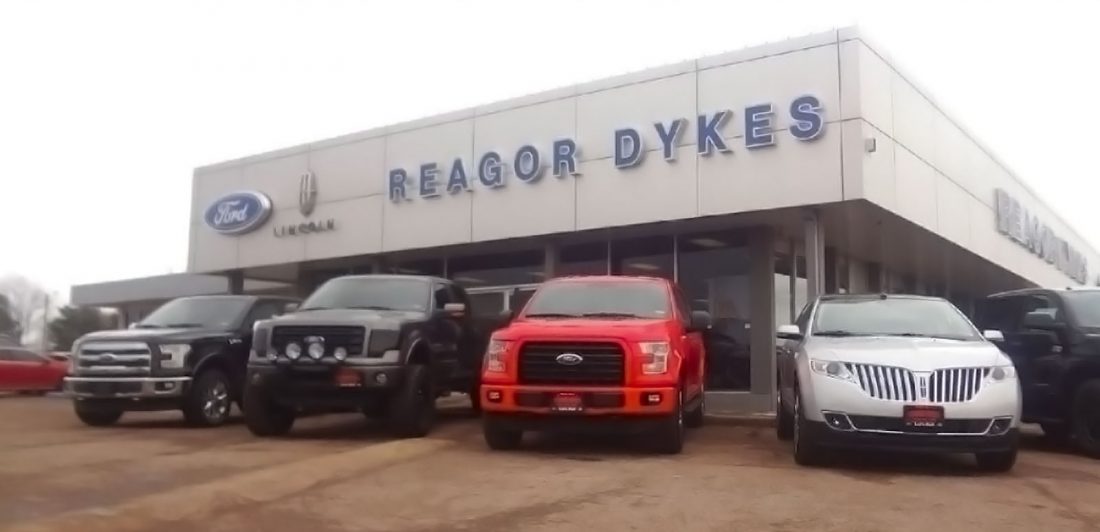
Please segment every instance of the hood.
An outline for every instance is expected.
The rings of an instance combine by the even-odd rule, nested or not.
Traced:
[[[139,329],[107,330],[90,333],[82,337],[80,342],[84,343],[94,341],[142,341],[187,343],[196,340],[230,336],[234,334],[228,331],[197,328],[163,328],[161,329]]]
[[[506,328],[504,334],[510,337],[564,337],[573,336],[596,337],[609,337],[643,341],[664,339],[669,337],[668,321],[663,319],[522,319],[513,322]]]
[[[374,329],[398,329],[402,323],[413,321],[421,321],[426,319],[426,313],[414,311],[390,311],[359,309],[326,309],[320,310],[301,311],[276,317],[264,322],[264,326],[271,327],[283,325],[359,325]]]
[[[964,341],[930,338],[886,337],[865,337],[843,338],[812,337],[804,348],[812,359],[893,366],[906,368],[916,371],[930,371],[940,368],[969,367],[983,367],[1012,364],[1010,360],[994,344],[983,341]]]

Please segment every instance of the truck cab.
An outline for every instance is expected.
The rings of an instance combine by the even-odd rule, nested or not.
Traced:
[[[1034,288],[989,295],[979,306],[976,321],[980,328],[1001,330],[1005,339],[998,345],[1012,359],[1019,377],[1023,398],[1023,421],[1040,424],[1048,436],[1068,439],[1086,453],[1100,457],[1100,289],[1048,289]]]
[[[705,360],[702,333],[711,324],[706,312],[691,312],[678,287],[666,279],[635,277],[594,276],[553,279],[541,285],[521,312],[491,337],[483,366],[480,400],[484,414],[484,436],[491,449],[507,449],[519,446],[525,430],[585,430],[642,432],[654,435],[653,442],[660,452],[677,453],[682,449],[685,426],[700,426],[703,420]]]

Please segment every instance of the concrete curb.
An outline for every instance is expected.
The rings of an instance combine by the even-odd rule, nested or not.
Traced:
[[[765,414],[708,414],[705,418],[705,425],[731,426],[750,427],[770,427],[774,426],[775,420],[774,414],[769,413]]]

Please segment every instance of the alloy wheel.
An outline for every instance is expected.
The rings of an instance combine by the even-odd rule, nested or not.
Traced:
[[[223,418],[228,414],[229,404],[230,404],[228,391],[224,382],[217,382],[208,389],[204,399],[203,412],[208,420],[219,420]]]

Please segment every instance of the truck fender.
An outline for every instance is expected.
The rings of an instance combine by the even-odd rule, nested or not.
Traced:
[[[425,340],[421,335],[414,335],[412,338],[407,347],[401,355],[401,361],[402,365],[407,365],[411,356],[419,349],[427,349],[430,356],[431,352],[431,348],[430,343]]]

